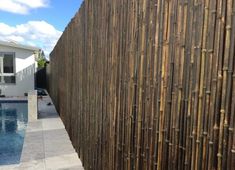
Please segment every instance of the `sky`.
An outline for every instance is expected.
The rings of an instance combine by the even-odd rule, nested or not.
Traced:
[[[65,28],[70,21],[74,16],[78,10],[83,0],[0,0],[0,39],[6,41],[11,41],[27,45],[35,46],[41,48],[45,53],[47,57],[53,49],[58,40],[62,34]]]

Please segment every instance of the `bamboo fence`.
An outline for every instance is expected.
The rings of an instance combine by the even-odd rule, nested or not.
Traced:
[[[58,110],[73,143],[84,165],[86,170],[145,170],[156,169],[160,170],[175,169],[181,170],[186,169],[197,170],[206,169],[231,170],[235,169],[235,51],[235,0],[85,0],[78,12],[68,25],[51,54],[49,81],[49,92]]]

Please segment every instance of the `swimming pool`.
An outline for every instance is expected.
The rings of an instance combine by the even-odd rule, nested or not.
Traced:
[[[0,165],[4,165],[15,164],[19,163],[23,146],[24,140],[25,131],[28,119],[27,112],[28,112],[27,107],[27,103],[25,102],[12,102],[0,101]]]

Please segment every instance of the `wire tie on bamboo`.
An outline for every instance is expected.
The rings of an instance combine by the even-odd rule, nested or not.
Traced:
[[[133,104],[133,108],[134,106],[135,108],[139,106],[137,104]]]
[[[184,89],[183,88],[182,84],[181,86],[180,84],[178,88],[180,89],[178,90],[180,90]]]
[[[203,98],[203,94],[200,94],[199,97],[199,99],[202,99]]]
[[[220,153],[218,153],[217,156],[218,157],[222,158],[222,154]]]
[[[222,19],[222,15],[220,14],[218,14],[217,18],[218,20]]]
[[[194,6],[197,7],[201,4],[199,2],[195,2]]]
[[[130,155],[130,158],[134,158],[135,156],[132,152]]]
[[[231,152],[233,154],[235,154],[235,149],[232,149]]]
[[[185,46],[187,45],[183,44],[182,43],[181,48],[185,48]]]
[[[130,153],[126,153],[125,155],[127,159],[130,157]]]
[[[180,149],[184,151],[186,150],[186,148],[182,146],[179,146],[179,150]]]
[[[200,46],[194,46],[194,49],[200,49]]]
[[[211,14],[214,14],[218,11],[215,10],[211,10]]]
[[[229,131],[233,132],[234,130],[234,128],[229,128]]]
[[[209,53],[213,53],[215,51],[213,49],[209,49],[208,52]]]
[[[227,128],[229,126],[227,121],[225,121],[224,126],[224,128]]]
[[[207,49],[203,49],[202,52],[205,53],[207,52]]]
[[[168,40],[164,40],[163,45],[163,46],[168,45],[169,45],[169,41]]]
[[[218,130],[219,128],[216,124],[213,128],[214,130]]]
[[[221,21],[224,25],[225,21],[225,18],[223,17],[221,17]]]
[[[233,28],[229,25],[227,25],[226,28],[226,30],[231,30]]]
[[[163,133],[167,131],[167,129],[163,129],[162,131]]]
[[[221,73],[219,73],[218,76],[218,80],[222,80],[223,77]]]
[[[221,114],[225,114],[225,110],[223,109],[221,109],[220,112]]]
[[[208,95],[212,94],[211,93],[211,91],[207,90],[206,93]]]
[[[209,145],[213,145],[213,141],[209,141]]]
[[[227,73],[231,75],[233,72],[233,70],[228,70]]]
[[[216,77],[215,79],[214,77],[212,80],[213,83],[216,83],[217,81]]]
[[[203,136],[207,136],[208,134],[209,133],[204,131],[203,134]]]
[[[191,113],[188,113],[186,117],[188,119],[192,118],[191,117]]]
[[[228,71],[228,67],[223,67],[223,71]]]
[[[183,5],[186,6],[188,5],[188,1],[184,1]]]

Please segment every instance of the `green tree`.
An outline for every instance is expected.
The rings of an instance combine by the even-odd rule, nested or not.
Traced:
[[[47,61],[45,57],[45,55],[43,50],[40,50],[38,56],[37,60],[38,66],[38,68],[44,68]]]

